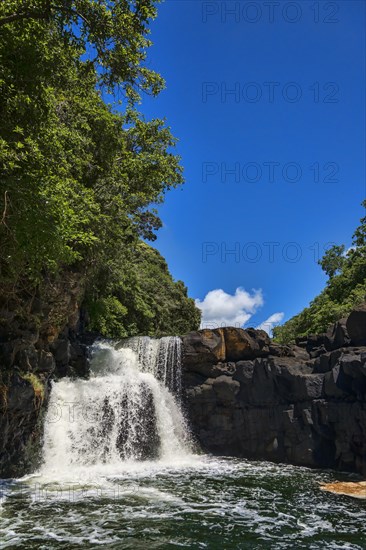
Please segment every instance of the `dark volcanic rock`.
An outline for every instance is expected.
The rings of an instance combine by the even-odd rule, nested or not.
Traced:
[[[364,323],[366,310],[360,308],[347,319],[339,321],[327,333],[298,340],[297,346],[280,346],[269,341],[268,337],[255,331],[229,328],[188,335],[183,341],[184,346],[188,345],[188,353],[184,352],[183,369],[189,415],[194,431],[204,450],[218,454],[286,462],[314,467],[337,468],[366,474],[366,355]]]
[[[69,364],[71,357],[71,345],[69,340],[66,338],[64,339],[58,339],[53,342],[50,346],[50,348],[55,358],[56,364],[62,366],[66,366]]]
[[[348,346],[351,342],[347,329],[346,323],[347,319],[342,319],[336,323],[329,329],[325,336],[325,347],[329,350],[333,350]]]
[[[207,375],[211,372],[211,366],[221,362],[233,362],[256,357],[263,357],[269,355],[269,350],[270,340],[267,334],[263,331],[257,331],[253,329],[246,330],[228,327],[212,330],[206,329],[199,331],[190,333],[183,337],[184,361],[186,365],[192,367],[191,370]],[[277,353],[281,353],[279,345]]]
[[[42,405],[48,401],[48,388],[43,379],[37,379],[41,386],[34,388],[31,381],[24,378],[15,371],[10,377],[6,385],[0,383],[0,432],[2,436],[0,440],[0,466],[1,477],[13,477],[22,475],[29,470],[31,463],[34,468],[39,459],[42,424],[44,409]],[[43,386],[41,393],[38,389]]]
[[[269,348],[270,340],[267,334],[263,331],[258,331],[251,329],[246,330],[228,327],[223,329],[225,344],[225,357],[227,361],[237,361],[269,355]]]
[[[40,328],[36,328],[31,317],[28,326],[24,319],[20,320],[8,311],[1,310],[2,323],[0,327],[0,477],[9,477],[22,476],[36,467],[39,456],[43,427],[43,419],[48,401],[51,377],[72,376],[88,376],[89,366],[87,347],[81,340],[84,329],[83,314],[78,305],[78,300],[81,294],[80,282],[71,274],[70,281],[48,289],[42,300],[36,296],[32,305],[32,312],[36,311],[39,315]]]
[[[38,355],[37,366],[35,370],[37,372],[41,372],[49,374],[53,373],[56,367],[55,359],[51,352],[48,352],[44,350],[39,350]]]
[[[225,346],[222,329],[208,330],[204,330],[191,333],[183,337],[184,355],[184,360],[186,365],[191,365],[192,367],[209,366],[225,360]],[[204,368],[204,374],[206,374],[206,370]],[[200,372],[197,369],[196,372]]]
[[[310,355],[314,350],[317,354],[318,350],[324,350],[324,352],[326,351],[325,346],[327,338],[326,339],[326,334],[321,334],[317,335],[311,334],[307,336],[306,349]]]
[[[352,345],[357,346],[366,346],[366,303],[351,312],[347,320],[346,325],[348,334],[351,341]]]

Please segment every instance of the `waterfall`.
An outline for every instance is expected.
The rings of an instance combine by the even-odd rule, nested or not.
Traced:
[[[146,337],[135,337],[122,341],[117,347],[127,348],[131,349],[136,353],[143,372],[149,372],[179,398],[180,398],[182,389],[181,382],[182,378],[181,367],[181,339],[177,337],[164,337],[159,340]]]
[[[143,337],[136,337],[115,344],[100,342],[92,347],[91,376],[89,380],[65,378],[53,384],[48,410],[46,415],[43,454],[44,461],[43,472],[89,466],[110,465],[118,466],[126,462],[150,460],[173,460],[190,454],[189,434],[180,403],[181,389],[181,339],[173,337],[163,338],[159,340]]]

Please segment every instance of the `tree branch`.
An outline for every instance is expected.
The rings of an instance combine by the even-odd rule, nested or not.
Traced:
[[[2,26],[15,21],[26,19],[44,19],[48,17],[47,14],[38,13],[34,12],[35,13],[26,12],[28,13],[24,13],[14,14],[4,17],[0,19],[0,26]]]
[[[64,7],[60,6],[51,6],[51,9],[63,11],[67,11],[75,15],[76,15],[89,25],[90,25],[89,21],[80,13],[77,11],[71,8]]]
[[[8,203],[8,191],[5,191],[4,196],[4,208],[1,221],[0,223],[6,226],[7,228],[6,220],[7,211]]]
[[[49,17],[49,13],[45,12],[41,13],[42,12],[26,12],[22,13],[13,14],[2,18],[0,18],[0,27],[13,22],[26,19],[46,19]],[[55,10],[66,11],[78,16],[85,22],[90,25],[89,21],[80,13],[75,10],[71,8],[67,8],[60,6],[50,6],[50,10]]]

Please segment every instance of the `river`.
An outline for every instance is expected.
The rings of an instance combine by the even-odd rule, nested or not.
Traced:
[[[33,474],[22,478],[1,481],[0,520],[1,548],[50,549],[67,548],[154,549],[177,548],[201,549],[341,549],[364,550],[366,546],[366,501],[321,492],[319,485],[323,482],[358,479],[352,475],[285,465],[209,456],[200,452],[191,435],[185,417],[181,394],[180,340],[176,337],[157,340],[138,338],[114,344],[100,342],[94,347],[90,380],[63,379],[53,384],[45,425],[42,466]]]

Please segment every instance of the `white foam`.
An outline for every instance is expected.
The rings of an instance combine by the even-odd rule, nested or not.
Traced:
[[[93,349],[92,375],[89,380],[73,380],[66,378],[53,384],[48,411],[46,416],[43,453],[44,463],[39,473],[44,483],[51,479],[87,481],[96,477],[117,475],[124,471],[139,471],[151,468],[153,464],[149,458],[156,458],[160,466],[186,464],[191,461],[192,452],[187,424],[180,408],[180,338],[165,338],[158,340],[147,338],[134,338],[116,347],[104,342],[100,343]]]

